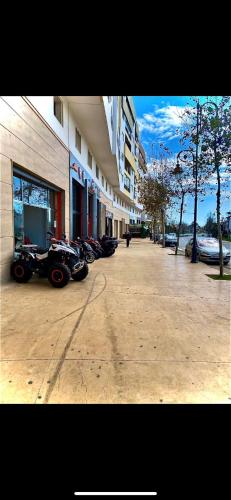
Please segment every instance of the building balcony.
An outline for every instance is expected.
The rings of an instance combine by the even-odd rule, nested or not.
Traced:
[[[113,154],[110,142],[108,127],[104,104],[102,96],[66,96],[68,103],[69,110],[79,127],[80,131],[86,140],[97,162],[105,176],[113,187],[119,187],[119,172],[117,163],[116,154]]]
[[[129,149],[126,143],[125,142],[124,154],[132,168],[133,168],[134,172],[136,169],[136,165],[134,156]]]

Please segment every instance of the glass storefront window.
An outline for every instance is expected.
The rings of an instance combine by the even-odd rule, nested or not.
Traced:
[[[22,242],[24,241],[24,221],[23,206],[23,202],[19,200],[15,199],[14,200],[14,225],[15,241],[16,244],[16,238]]]
[[[47,208],[48,206],[48,189],[31,183],[23,180],[23,202],[26,204],[43,208]]]
[[[54,223],[55,217],[55,213],[54,209],[48,208],[47,213],[47,231],[49,231],[53,233],[54,235],[55,231]]]
[[[14,176],[13,179],[13,187],[14,199],[17,200],[22,200],[22,180],[19,178]]]
[[[25,243],[29,243],[31,242],[43,246],[47,246],[46,234],[48,230],[55,234],[56,228],[56,212],[55,208],[56,194],[53,190],[45,186],[41,186],[35,182],[14,175],[13,184],[14,224],[15,243],[19,240]]]

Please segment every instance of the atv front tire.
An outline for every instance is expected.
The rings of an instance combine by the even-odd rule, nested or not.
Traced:
[[[62,263],[56,263],[51,266],[48,271],[48,279],[51,284],[56,288],[61,288],[67,285],[67,284],[71,277],[71,273],[70,270],[67,265],[66,265]]]
[[[81,281],[86,278],[86,275],[87,277],[89,271],[87,263],[85,261],[85,263],[82,269],[78,272],[74,274],[72,274],[72,276],[73,280],[77,281]]]

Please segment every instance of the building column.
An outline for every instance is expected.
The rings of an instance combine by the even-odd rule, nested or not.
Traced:
[[[97,204],[97,237],[100,237],[101,235],[101,203],[98,199]]]
[[[88,235],[88,181],[86,178],[85,182],[85,186],[83,190],[83,236],[85,239]]]
[[[71,173],[71,168],[70,171],[70,181],[69,198],[69,202],[70,220],[69,226],[70,230],[70,239],[73,239],[74,236],[73,231],[73,195],[73,187],[72,185],[73,181]],[[65,230],[66,232],[66,228],[65,226]]]
[[[8,281],[10,277],[10,265],[13,258],[14,246],[14,214],[13,210],[12,187],[12,182],[13,178],[12,171],[12,164],[11,160],[0,153],[0,216],[1,220],[0,229],[0,283],[4,283]]]
[[[95,192],[93,195],[92,205],[93,217],[93,221],[92,230],[93,238],[97,238],[97,195]]]
[[[101,201],[100,203],[100,216],[99,214],[100,219],[99,228],[100,228],[100,232],[99,236],[101,237],[105,234],[106,218],[106,205],[104,205]]]

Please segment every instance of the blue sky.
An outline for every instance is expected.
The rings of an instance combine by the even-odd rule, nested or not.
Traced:
[[[183,148],[179,143],[179,139],[176,135],[176,129],[180,127],[181,121],[180,117],[185,107],[193,103],[190,100],[190,96],[134,96],[134,101],[140,132],[141,141],[145,150],[148,162],[151,162],[151,158],[157,155],[160,143],[163,143],[175,154]],[[203,200],[199,198],[198,207],[198,221],[199,225],[204,225],[209,212],[215,213],[216,207],[216,197],[215,192],[212,195],[208,194]],[[188,196],[186,200],[186,206],[184,216],[184,221],[190,224],[193,220],[193,216],[194,204],[192,196]],[[223,196],[221,210],[224,217],[227,211],[231,210],[231,202]],[[177,212],[172,212],[172,218],[178,219]],[[203,102],[203,96],[201,100]]]

